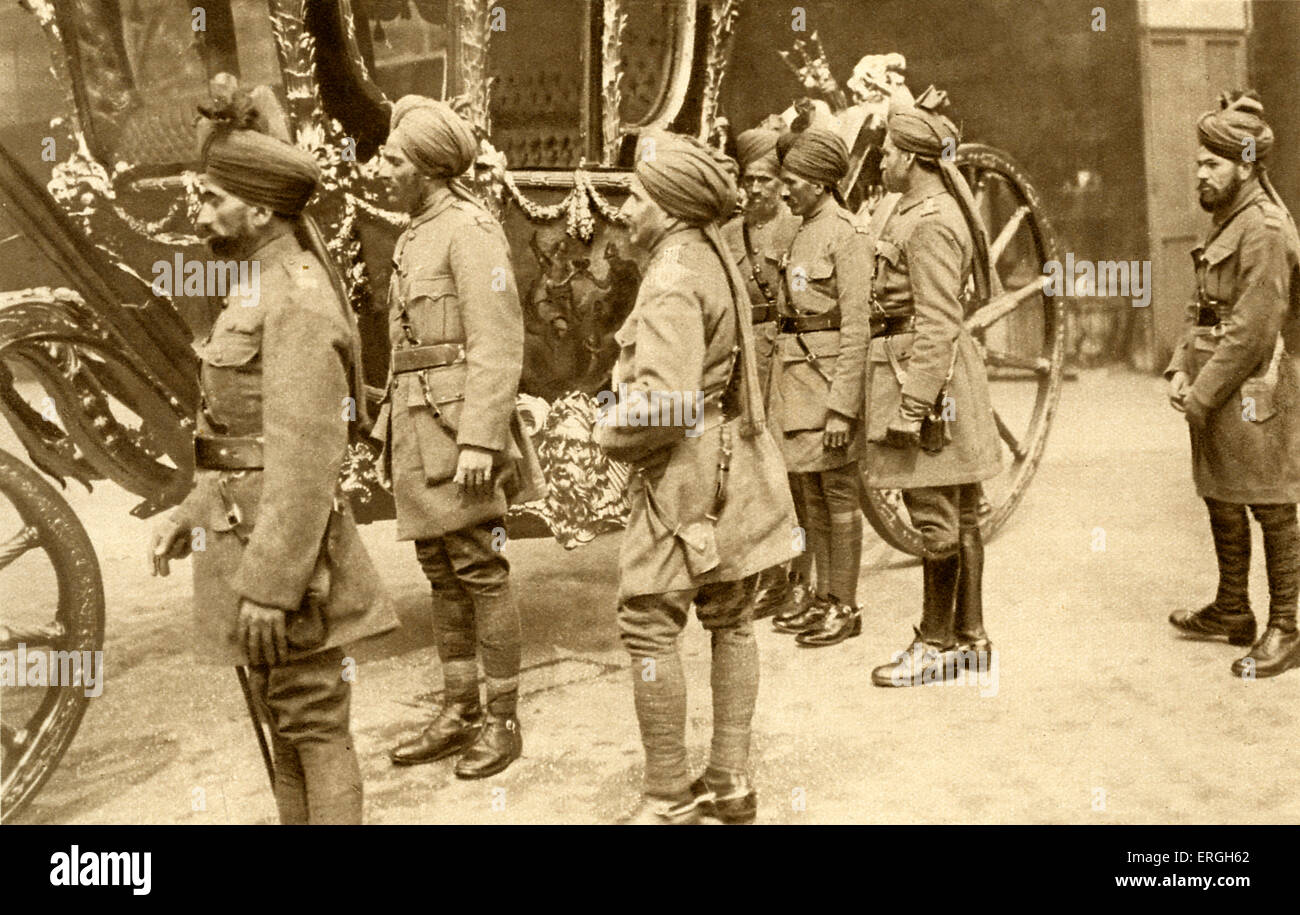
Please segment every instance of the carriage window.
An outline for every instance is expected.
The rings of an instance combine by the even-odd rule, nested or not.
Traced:
[[[449,31],[446,0],[356,0],[353,4],[359,48],[373,79],[391,101],[409,93],[444,99],[447,93]]]
[[[576,167],[583,154],[583,100],[589,37],[588,0],[552,0],[504,5],[506,15],[505,28],[491,32],[487,67],[491,78],[490,113],[493,143],[506,154],[510,167]]]
[[[208,97],[208,78],[224,71],[234,74],[243,86],[280,85],[279,68],[264,0],[210,0],[202,6],[165,0],[133,0],[124,4],[78,4],[68,32],[76,44],[76,56],[100,156],[137,166],[174,165],[194,159],[194,119],[197,105]]]

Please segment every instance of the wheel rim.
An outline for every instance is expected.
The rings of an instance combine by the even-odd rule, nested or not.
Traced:
[[[1024,496],[1040,462],[1060,393],[1065,349],[1064,305],[1059,297],[1046,296],[1041,290],[1044,263],[1058,258],[1058,246],[1040,199],[1024,172],[1007,154],[983,145],[969,144],[959,147],[956,163],[969,183],[986,230],[994,274],[989,302],[972,301],[965,322],[984,358],[990,377],[989,387],[1004,458],[1004,472],[983,484],[985,499],[981,506],[981,530],[986,541],[995,537]],[[863,510],[874,529],[893,547],[920,557],[926,555],[919,532],[911,525],[899,491],[872,489],[867,485],[864,464]]]
[[[21,641],[27,651],[101,651],[104,631],[104,600],[99,568],[90,540],[72,510],[50,484],[13,456],[0,450],[0,542],[0,579],[10,593],[27,594],[29,605],[17,608],[17,600],[0,609],[0,649],[14,652]],[[84,686],[71,684],[47,686],[4,686],[0,709],[0,816],[7,823],[27,805],[53,771],[74,736],[89,702]],[[58,590],[52,613],[41,599],[50,597],[45,583]]]

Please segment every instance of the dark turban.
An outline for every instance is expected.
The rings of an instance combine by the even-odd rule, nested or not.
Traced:
[[[479,147],[471,126],[446,103],[418,95],[405,95],[393,105],[390,124],[389,142],[398,147],[416,166],[420,171],[434,178],[453,178],[465,173],[474,163]]]
[[[737,191],[734,181],[727,171],[724,156],[692,138],[677,134],[655,132],[644,134],[638,143],[635,173],[651,198],[671,216],[693,225],[704,225],[730,215],[736,207]]]
[[[762,128],[753,128],[738,135],[736,142],[739,161],[744,174],[760,174],[778,178],[779,166],[777,147],[779,134],[775,131]]]
[[[203,116],[197,128],[205,177],[224,190],[252,205],[265,207],[275,213],[291,217],[298,216],[317,189],[321,176],[319,168],[310,153],[258,130],[266,128],[266,124],[246,92],[199,107]]]
[[[1274,133],[1263,117],[1264,107],[1253,89],[1245,92],[1220,93],[1218,109],[1206,112],[1198,119],[1197,130],[1199,142],[1212,152],[1224,158],[1244,161],[1243,152],[1248,148],[1242,141],[1250,137],[1254,142],[1254,157],[1259,160],[1264,159],[1273,145]]]
[[[960,131],[951,119],[941,113],[947,102],[946,93],[929,86],[912,104],[891,109],[887,122],[887,128],[895,146],[902,151],[929,158],[941,158],[947,153],[953,155],[960,140]]]
[[[849,152],[843,140],[832,131],[817,127],[811,127],[797,135],[781,163],[784,169],[808,181],[821,185],[836,186],[845,176],[849,168]]]

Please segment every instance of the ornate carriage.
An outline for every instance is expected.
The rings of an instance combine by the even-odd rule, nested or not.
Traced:
[[[368,396],[378,398],[388,359],[385,294],[392,248],[404,219],[385,210],[374,180],[375,152],[386,137],[389,101],[410,92],[457,100],[485,140],[475,182],[507,226],[528,332],[521,394],[552,493],[545,501],[522,506],[510,517],[511,536],[553,535],[570,547],[622,526],[624,471],[591,443],[595,393],[605,386],[617,351],[612,336],[632,307],[640,271],[616,221],[638,132],[662,127],[726,143],[720,102],[733,30],[743,21],[742,0],[276,0],[211,0],[200,7],[160,0],[24,0],[51,43],[55,74],[67,91],[67,110],[43,143],[62,152],[40,179],[34,152],[0,144],[0,242],[10,247],[1,263],[0,319],[0,411],[36,469],[58,481],[109,479],[142,499],[131,513],[145,518],[181,500],[192,476],[191,434],[198,395],[191,340],[205,332],[220,303],[199,295],[162,295],[151,284],[151,265],[199,247],[189,225],[197,204],[192,172],[193,111],[218,73],[273,88],[296,142],[314,153],[327,179],[314,211],[351,293],[362,334]],[[1038,293],[1043,262],[1053,257],[1054,242],[1035,193],[1014,163],[988,147],[968,146],[958,151],[987,222],[997,282],[991,300],[974,303],[968,322],[986,348],[1010,469],[990,489],[985,525],[990,536],[1017,505],[1040,458],[1060,383],[1064,325],[1059,303]],[[35,469],[0,450],[0,576],[36,558],[49,566],[58,597],[0,621],[0,649],[96,650],[102,645],[104,600],[94,549],[69,506]],[[32,797],[64,752],[86,707],[80,689],[5,688],[0,812],[7,821]],[[352,448],[344,480],[361,521],[392,516],[391,500],[374,478],[374,450],[361,443]],[[919,555],[920,542],[893,494],[864,489],[863,509],[888,544]],[[812,79],[803,67],[805,87],[840,108],[852,104],[822,72]]]

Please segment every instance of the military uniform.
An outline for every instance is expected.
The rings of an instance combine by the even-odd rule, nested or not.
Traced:
[[[774,439],[768,434],[745,435],[728,392],[736,373],[737,310],[723,262],[700,229],[683,227],[661,239],[650,256],[633,311],[617,334],[620,350],[613,381],[638,392],[703,392],[705,405],[699,422],[690,431],[679,425],[597,425],[597,440],[612,456],[636,466],[629,488],[631,508],[620,551],[618,619],[622,641],[632,656],[635,693],[647,758],[645,787],[649,795],[673,798],[689,785],[685,745],[684,681],[676,644],[692,603],[713,640],[714,740],[709,769],[743,778],[754,697],[743,684],[757,685],[757,657],[750,616],[758,572],[791,558],[793,511],[783,465]],[[653,658],[656,675],[646,680],[642,663]],[[719,473],[725,447],[729,453],[727,473]],[[708,568],[712,542],[716,542],[716,564]],[[726,496],[719,510],[716,499],[720,484]]]
[[[795,633],[809,645],[804,632],[822,623],[827,614],[843,616],[832,628],[855,634],[860,630],[856,597],[861,548],[859,459],[864,441],[862,417],[866,358],[870,335],[869,310],[873,242],[867,228],[826,193],[815,211],[804,217],[783,261],[776,352],[775,425],[780,429],[784,458],[817,571],[817,601],[802,612],[796,607],[776,619],[778,630]],[[822,440],[831,412],[853,421],[849,443],[844,448],[826,449]]]
[[[773,421],[771,376],[777,336],[777,304],[781,279],[780,266],[800,225],[800,219],[787,212],[759,226],[748,226],[740,216],[723,226],[722,236],[746,284],[746,289],[751,303],[759,382],[765,394],[769,422]],[[779,434],[779,430],[772,426],[773,434]]]
[[[514,408],[523,355],[523,319],[504,232],[491,214],[444,186],[435,191],[398,240],[389,295],[392,362],[386,401],[377,424],[391,472],[399,539],[415,541],[418,560],[433,589],[434,624],[446,688],[446,707],[455,707],[460,718],[475,723],[480,713],[476,654],[483,662],[490,716],[514,731],[520,652],[519,616],[508,579],[509,565],[501,549],[505,513],[511,501],[536,497],[540,471]],[[464,491],[454,478],[461,449],[470,445],[495,454],[490,493],[479,496]]]
[[[1250,535],[1247,506],[1262,526],[1270,590],[1269,627],[1293,635],[1300,570],[1295,503],[1300,500],[1300,418],[1298,414],[1296,353],[1300,351],[1300,242],[1287,213],[1272,200],[1257,180],[1249,180],[1193,253],[1198,299],[1190,308],[1190,325],[1164,374],[1186,373],[1191,383],[1184,402],[1189,421],[1193,475],[1197,492],[1207,503],[1221,576],[1215,601],[1198,616],[1213,618],[1235,644],[1250,644],[1256,631],[1248,594]],[[1264,676],[1285,671],[1238,663],[1233,672]],[[1173,622],[1184,629],[1199,615],[1176,613]]]
[[[360,777],[348,727],[350,683],[343,679],[343,645],[397,626],[394,609],[359,538],[348,502],[338,487],[348,439],[352,335],[324,266],[288,232],[270,240],[252,255],[259,261],[260,285],[254,298],[230,297],[200,346],[202,405],[198,418],[197,470],[195,488],[172,515],[180,526],[203,532],[204,543],[193,552],[194,600],[198,657],[205,662],[246,666],[250,660],[237,632],[241,599],[284,609],[290,654],[286,664],[253,666],[249,676],[262,716],[272,723],[277,799],[283,823],[360,821]],[[305,768],[312,787],[310,795],[303,788]]]
[[[777,336],[777,305],[781,280],[780,266],[802,221],[781,205],[781,212],[774,218],[758,226],[748,225],[743,216],[733,219],[722,228],[722,236],[746,285],[751,311],[759,383],[763,392],[768,428],[779,443],[782,436],[777,423],[779,416],[776,387],[771,383]],[[754,614],[756,619],[790,608],[803,609],[810,595],[812,555],[804,549],[791,563],[788,572],[784,565],[766,571],[760,579]],[[795,500],[796,514],[802,512],[802,502]],[[797,519],[801,528],[806,528],[806,520],[800,515]]]
[[[924,594],[918,642],[944,651],[957,647],[979,651],[990,647],[982,622],[981,585],[983,554],[978,525],[979,483],[1001,472],[1001,446],[993,416],[985,368],[965,325],[962,292],[975,264],[972,233],[956,200],[948,190],[912,190],[881,202],[888,215],[877,243],[873,293],[879,321],[887,326],[870,343],[866,481],[873,488],[901,488],[904,502],[930,556],[923,560]],[[933,405],[944,391],[951,439],[937,454],[917,447],[897,448],[883,444],[888,425],[898,416],[904,399]],[[890,680],[893,668],[879,668],[873,678],[880,685],[911,685]]]

